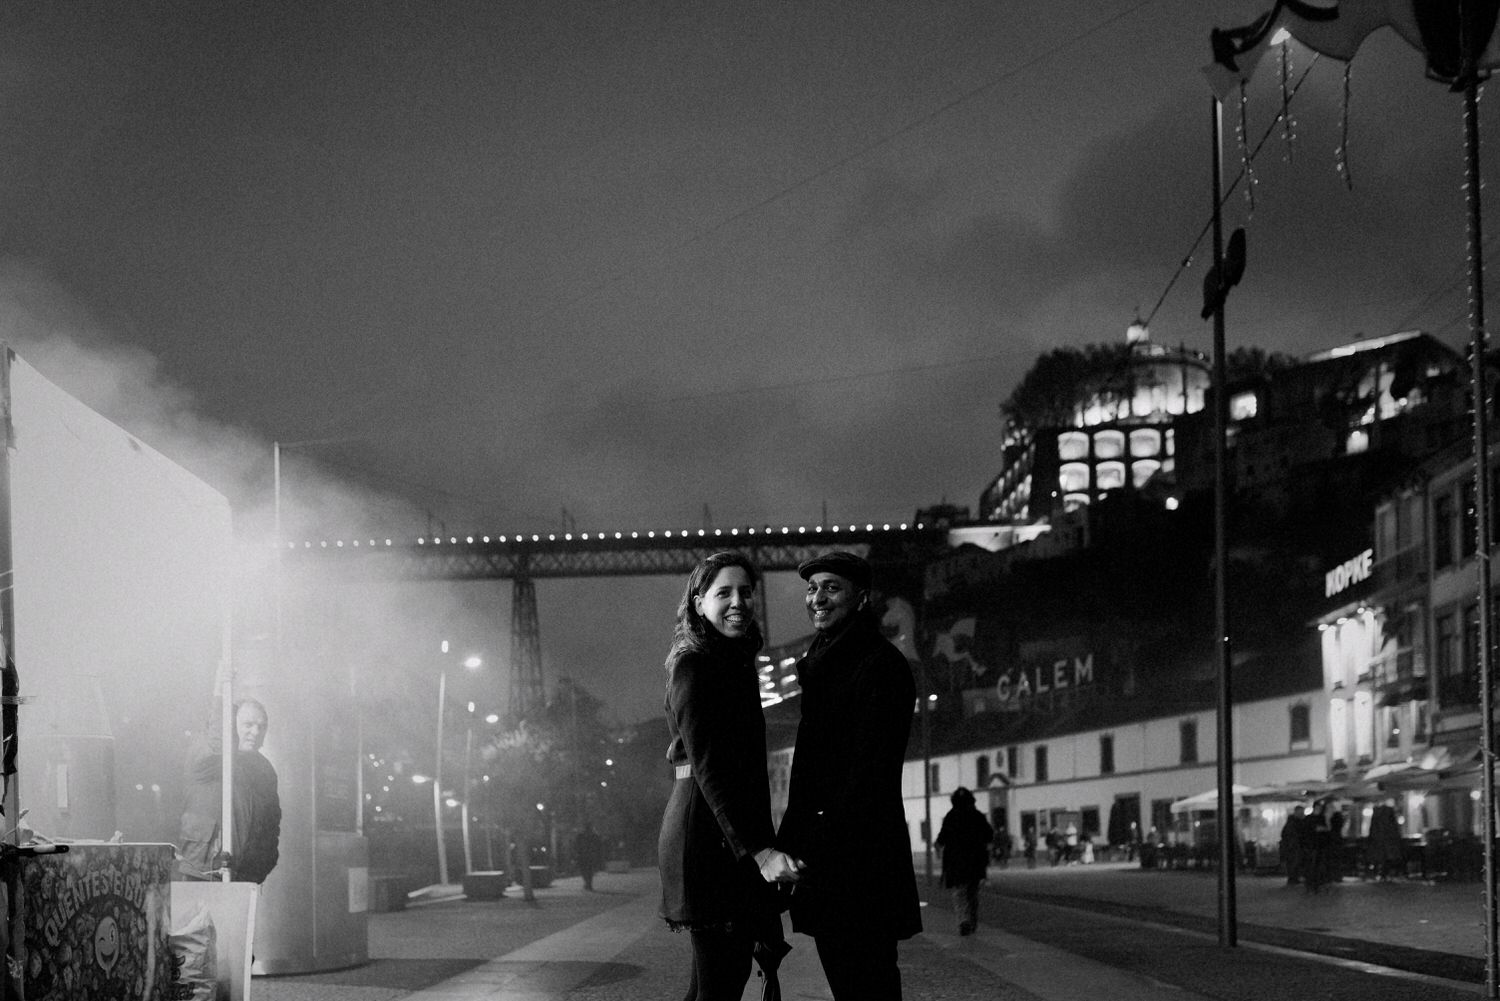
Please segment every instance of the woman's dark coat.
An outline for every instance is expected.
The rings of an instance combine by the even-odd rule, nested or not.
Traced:
[[[752,856],[772,843],[765,729],[753,656],[749,647],[712,634],[705,650],[681,653],[670,669],[665,709],[671,738],[667,756],[673,767],[688,766],[692,775],[676,779],[664,815],[658,843],[662,894],[661,915],[676,926],[708,927],[758,918],[766,890]]]
[[[960,805],[955,805],[944,817],[936,843],[941,850],[941,857],[943,885],[948,888],[962,887],[986,879],[989,857],[988,845],[994,840],[994,829],[970,801]]]
[[[820,634],[798,666],[801,714],[792,763],[788,806],[777,835],[777,847],[808,865],[790,903],[794,930],[813,935],[867,933],[904,940],[921,931],[920,913],[902,793],[902,772],[916,692],[906,657],[881,636],[873,619],[862,613],[848,628],[831,638]]]

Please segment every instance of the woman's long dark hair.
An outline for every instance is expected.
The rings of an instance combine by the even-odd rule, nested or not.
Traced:
[[[685,653],[706,649],[712,637],[722,635],[697,612],[695,599],[705,594],[721,570],[733,566],[744,570],[752,585],[759,590],[761,586],[761,575],[746,555],[735,551],[722,551],[708,556],[701,560],[689,575],[683,595],[677,607],[673,638],[665,663],[669,672],[677,659]],[[742,644],[752,654],[760,649],[763,643],[758,621],[752,616],[745,637],[734,642]]]

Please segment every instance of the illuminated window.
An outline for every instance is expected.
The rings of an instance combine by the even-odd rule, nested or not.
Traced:
[[[1124,463],[1116,461],[1100,462],[1095,471],[1097,489],[1103,491],[1124,488],[1126,476]]]
[[[1137,457],[1154,457],[1160,454],[1161,448],[1161,435],[1158,430],[1150,428],[1139,428],[1131,431],[1129,437],[1130,455]]]
[[[1361,429],[1357,429],[1350,432],[1346,441],[1346,454],[1359,454],[1367,451],[1369,447],[1369,436],[1367,432]]]
[[[1142,487],[1161,469],[1161,463],[1154,459],[1141,459],[1133,462],[1131,466],[1133,484],[1137,489]]]
[[[1348,729],[1348,703],[1346,699],[1334,698],[1329,702],[1329,739],[1331,756],[1336,763],[1346,761],[1349,738]]]
[[[1090,487],[1089,467],[1085,463],[1077,462],[1070,462],[1059,467],[1058,478],[1059,488],[1065,492],[1074,492],[1086,490]]]
[[[1074,461],[1086,459],[1088,455],[1089,439],[1085,433],[1073,431],[1059,433],[1057,442],[1059,459],[1063,461]]]
[[[1174,429],[1168,428],[1164,433],[1165,454],[1170,457],[1175,455],[1175,433]]]
[[[1258,400],[1255,392],[1244,392],[1231,396],[1229,403],[1229,419],[1238,421],[1254,418],[1258,411]]]
[[[1358,761],[1367,762],[1373,759],[1374,741],[1374,726],[1373,699],[1371,693],[1365,689],[1355,692],[1353,703],[1355,748]]]
[[[1089,495],[1084,493],[1071,493],[1065,495],[1063,499],[1064,512],[1071,512],[1079,510],[1089,505],[1090,501]]]
[[[1123,432],[1118,430],[1106,430],[1095,433],[1094,438],[1094,454],[1097,459],[1116,459],[1123,456],[1125,447],[1125,436]]]

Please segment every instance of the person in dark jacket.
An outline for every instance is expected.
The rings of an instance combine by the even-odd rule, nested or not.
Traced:
[[[598,871],[602,863],[603,845],[591,822],[585,821],[581,829],[574,834],[573,849],[574,860],[582,879],[585,891],[593,891],[593,875]]]
[[[960,785],[950,796],[951,810],[945,815],[935,845],[941,849],[941,857],[943,885],[951,890],[961,937],[973,934],[977,927],[979,883],[987,877],[989,853],[988,847],[994,838],[994,830],[976,807],[974,794]]]
[[[1305,810],[1298,804],[1287,818],[1281,830],[1279,843],[1281,858],[1286,874],[1286,886],[1294,885],[1302,881],[1306,873],[1306,857],[1308,853]]]
[[[662,893],[661,914],[673,929],[689,931],[692,942],[692,977],[685,1001],[739,1001],[749,977],[752,959],[772,955],[778,963],[786,948],[772,883],[797,880],[798,862],[773,847],[765,732],[754,656],[763,643],[753,610],[759,575],[743,554],[726,552],[709,555],[692,571],[678,607],[674,638],[667,660],[666,712],[671,738],[667,756],[675,771],[675,782],[663,818],[658,845]]]
[[[222,835],[222,741],[220,731],[220,703],[218,698],[201,735],[192,744],[186,766],[186,800],[181,822],[180,871],[188,880],[209,880],[227,867],[233,881],[262,883],[279,861],[280,809],[277,772],[261,752],[268,724],[267,712],[259,701],[247,698],[233,704],[236,745],[232,758],[232,846],[224,846]]]
[[[803,562],[798,572],[807,582],[805,601],[817,637],[796,668],[801,692],[801,715],[792,762],[788,803],[777,837],[778,845],[806,865],[790,906],[793,929],[813,937],[834,1001],[900,1001],[901,985],[896,943],[921,931],[919,904],[902,796],[902,770],[916,695],[911,669],[902,653],[882,636],[870,608],[871,570],[864,559],[849,552],[832,552]]]
[[[1311,813],[1306,817],[1304,829],[1304,849],[1305,854],[1304,886],[1310,892],[1317,893],[1330,878],[1331,870],[1332,833],[1327,811],[1329,802],[1320,799],[1314,802]]]

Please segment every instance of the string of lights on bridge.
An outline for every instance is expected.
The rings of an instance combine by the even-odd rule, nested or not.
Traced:
[[[842,526],[834,525],[826,527],[819,525],[810,529],[806,526],[799,526],[794,530],[789,526],[782,526],[779,531],[771,526],[722,529],[691,529],[655,531],[559,533],[521,533],[513,535],[449,536],[445,542],[450,545],[498,544],[517,544],[565,541],[619,541],[662,538],[666,539],[783,537],[809,533],[840,533]],[[922,531],[926,526],[921,522],[911,525],[903,522],[896,525],[885,523],[880,525],[880,531]],[[358,540],[348,540],[347,545],[354,548],[365,546],[376,548],[393,547],[395,542],[387,537],[382,543],[372,538],[365,544]],[[422,536],[415,540],[418,546],[445,544],[441,536]],[[326,541],[316,543],[318,548],[344,548],[346,540]],[[868,523],[862,527],[865,532],[877,531],[875,523]],[[315,548],[311,540],[300,542],[301,549]],[[860,525],[850,524],[846,531],[853,533],[861,531]],[[289,549],[297,549],[299,544],[293,541],[286,544]]]

